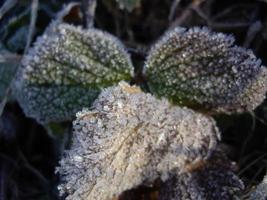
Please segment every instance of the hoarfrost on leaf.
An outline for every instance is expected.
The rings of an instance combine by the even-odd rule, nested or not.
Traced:
[[[15,90],[15,94],[26,115],[35,119],[42,123],[44,123],[67,120],[71,119],[76,112],[84,107],[88,107],[98,95],[101,89],[117,83],[122,80],[130,80],[133,73],[133,68],[129,56],[120,42],[113,36],[100,30],[94,29],[83,30],[82,28],[62,23],[56,21],[50,25],[42,36],[38,38],[33,47],[28,54],[24,56],[19,74],[14,85]]]
[[[267,198],[267,176],[266,174],[262,182],[258,185],[254,191],[252,191],[249,197],[249,200],[266,200]]]
[[[160,200],[175,200],[179,199],[196,200],[196,199],[201,200],[232,200],[237,198],[237,193],[244,189],[244,186],[241,180],[235,175],[232,164],[220,150],[216,150],[206,162],[203,166],[192,172],[187,172],[178,176],[175,176],[166,181],[162,186],[160,192]]]
[[[68,200],[80,199],[85,200],[107,200],[116,197],[125,191],[136,187],[142,184],[148,185],[153,183],[156,179],[167,180],[173,173],[178,174],[182,174],[189,170],[190,166],[206,160],[215,148],[219,137],[219,133],[213,119],[197,113],[189,109],[172,106],[166,99],[158,100],[150,94],[145,94],[137,87],[131,86],[124,82],[120,82],[118,86],[109,87],[102,92],[94,103],[91,110],[85,109],[77,114],[77,118],[73,124],[74,129],[72,146],[70,150],[67,150],[57,170],[60,174],[62,178],[62,183],[59,187],[61,194],[66,193]]]
[[[147,59],[144,72],[148,82],[150,90],[158,96],[165,96],[177,105],[184,105],[196,109],[205,109],[209,111],[231,113],[238,112],[251,111],[263,101],[267,88],[267,70],[255,56],[252,51],[234,45],[234,38],[220,33],[216,33],[212,32],[206,28],[200,28],[196,27],[188,29],[178,27],[166,33],[152,48]]]

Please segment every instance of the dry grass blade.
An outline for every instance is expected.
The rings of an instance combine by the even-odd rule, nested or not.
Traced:
[[[18,0],[6,0],[2,7],[0,9],[0,20],[1,20],[3,16],[17,4]]]

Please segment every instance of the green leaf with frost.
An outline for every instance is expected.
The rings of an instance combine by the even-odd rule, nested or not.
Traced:
[[[22,59],[22,66],[19,71],[17,78],[13,86],[17,98],[26,115],[35,119],[41,123],[55,122],[67,120],[70,120],[76,112],[84,107],[89,107],[102,89],[117,83],[122,80],[130,80],[133,73],[133,67],[130,58],[121,42],[113,36],[105,32],[95,29],[84,30],[83,28],[57,22],[51,24],[42,36],[38,38],[33,47]]]
[[[200,28],[196,27],[188,29],[178,27],[166,33],[152,48],[147,58],[144,73],[147,79],[150,90],[159,97],[164,96],[171,100],[174,104],[183,105],[200,110],[202,109],[214,112],[233,113],[238,112],[251,111],[261,103],[265,97],[267,89],[267,69],[261,65],[261,61],[256,58],[252,51],[234,45],[234,41],[233,37],[218,33],[212,32],[206,28]]]
[[[57,170],[62,178],[62,184],[58,187],[61,194],[66,193],[66,200],[73,200],[79,199],[88,200],[109,200],[127,190],[132,189],[140,185],[151,185],[155,180],[160,179],[164,181],[174,174],[180,175],[189,170],[191,165],[195,165],[200,162],[207,160],[215,148],[219,137],[219,133],[213,119],[186,108],[182,108],[170,105],[166,99],[158,100],[150,94],[145,94],[137,87],[131,86],[124,82],[120,82],[118,86],[109,87],[102,92],[94,103],[91,110],[86,109],[76,114],[77,118],[73,124],[73,142],[70,150],[66,151]]]
[[[251,192],[248,199],[251,200],[266,200],[267,198],[267,174],[266,174],[261,183],[253,190]]]

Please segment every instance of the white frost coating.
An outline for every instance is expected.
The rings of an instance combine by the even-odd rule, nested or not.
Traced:
[[[117,196],[124,191],[138,186],[142,184],[151,184],[155,179],[160,178],[165,181],[173,173],[180,174],[186,172],[190,165],[208,159],[215,147],[219,136],[219,133],[213,120],[210,118],[186,108],[175,107],[168,103],[166,99],[158,100],[150,94],[143,93],[138,87],[130,86],[124,82],[120,82],[118,86],[105,89],[94,103],[91,110],[86,109],[76,114],[77,118],[74,122],[73,142],[70,150],[66,151],[64,156],[60,162],[60,166],[57,170],[60,174],[62,178],[62,183],[59,187],[61,194],[66,193],[68,200],[107,200]]]
[[[162,200],[221,200],[231,200],[236,199],[238,193],[245,188],[242,182],[234,172],[233,169],[233,165],[221,151],[214,151],[210,158],[206,162],[205,164],[198,166],[197,170],[189,172],[184,173],[173,177],[161,185],[159,199]]]
[[[249,200],[266,200],[267,198],[267,176],[266,174],[263,180],[256,188],[251,194],[249,198]]]
[[[38,38],[33,47],[23,59],[21,68],[14,86],[16,96],[26,115],[35,119],[42,123],[47,123],[53,121],[61,121],[71,119],[76,112],[84,107],[88,107],[97,96],[101,89],[117,83],[122,80],[130,80],[133,74],[133,67],[128,54],[120,41],[112,35],[96,29],[91,29],[85,30],[81,28],[55,21],[50,25],[42,36]]]
[[[149,86],[152,92],[159,96],[164,96],[171,100],[178,105],[184,105],[196,109],[201,109],[205,108],[209,111],[230,113],[250,111],[259,105],[264,100],[267,89],[267,69],[261,65],[261,61],[255,57],[252,51],[234,45],[234,38],[220,33],[215,33],[206,28],[200,28],[196,27],[188,29],[179,27],[168,32],[152,47],[146,62],[144,73],[147,78]]]

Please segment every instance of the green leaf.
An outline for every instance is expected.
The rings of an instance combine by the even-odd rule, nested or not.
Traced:
[[[164,96],[176,104],[190,107],[194,109],[215,112],[230,113],[250,111],[259,105],[265,97],[265,93],[267,90],[267,69],[261,65],[261,61],[256,58],[253,52],[234,45],[234,41],[233,37],[218,33],[212,32],[206,28],[198,28],[198,27],[187,29],[178,27],[166,33],[152,48],[148,56],[144,72],[148,82],[149,89],[159,97]]]
[[[34,46],[22,60],[22,66],[19,72],[19,75],[14,85],[15,90],[15,94],[26,115],[35,119],[41,123],[55,122],[67,120],[71,119],[75,113],[84,107],[90,106],[93,101],[97,96],[101,89],[115,84],[121,80],[130,80],[133,73],[133,68],[128,54],[120,41],[113,36],[100,30],[94,29],[83,30],[83,28],[57,22],[55,22],[50,25],[42,36],[38,38]]]

